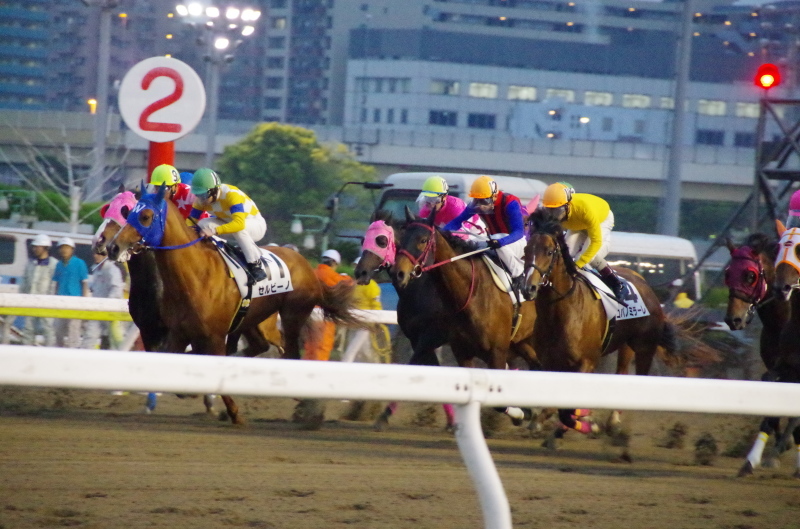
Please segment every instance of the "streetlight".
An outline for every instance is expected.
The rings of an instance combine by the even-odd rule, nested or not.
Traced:
[[[217,130],[220,72],[222,66],[234,60],[234,51],[244,41],[239,37],[248,37],[255,32],[255,22],[261,17],[261,12],[256,9],[226,4],[222,6],[209,5],[205,7],[196,1],[188,4],[180,4],[176,6],[177,14],[186,19],[194,28],[200,28],[203,33],[197,40],[198,44],[207,45],[207,52],[203,58],[209,65],[206,82],[208,87],[208,122],[205,163],[208,168],[213,166]]]

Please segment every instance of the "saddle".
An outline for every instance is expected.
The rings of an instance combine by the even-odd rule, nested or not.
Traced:
[[[292,282],[288,267],[277,255],[260,247],[262,265],[266,273],[266,280],[255,283],[241,249],[232,245],[225,240],[215,236],[213,240],[219,252],[228,266],[230,274],[235,280],[243,298],[256,297],[288,292],[293,290]]]
[[[649,312],[634,284],[619,276],[619,279],[627,284],[627,294],[623,300],[626,305],[620,304],[608,285],[603,281],[599,274],[595,270],[590,271],[579,269],[579,277],[591,287],[595,293],[596,297],[602,301],[609,320],[615,319],[620,320],[630,319],[649,316]]]

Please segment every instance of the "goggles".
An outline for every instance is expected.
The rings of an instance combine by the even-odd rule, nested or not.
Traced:
[[[493,205],[494,201],[491,197],[486,198],[478,199],[473,199],[473,204],[476,206],[480,207],[484,207]]]

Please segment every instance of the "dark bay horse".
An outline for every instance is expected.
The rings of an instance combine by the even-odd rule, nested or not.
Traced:
[[[653,359],[658,352],[667,363],[677,362],[677,330],[668,320],[656,295],[639,274],[625,268],[615,268],[618,274],[636,286],[650,315],[616,322],[612,333],[602,302],[579,273],[569,253],[563,228],[558,222],[545,219],[545,214],[538,210],[531,215],[529,239],[525,249],[525,271],[530,295],[536,301],[537,317],[535,339],[537,356],[544,370],[567,372],[593,372],[602,356],[618,350],[617,374],[627,373],[631,360],[635,362],[636,374],[645,375],[649,373]],[[585,433],[589,431],[590,425],[576,419],[575,410],[559,410],[559,417],[563,425]]]
[[[225,355],[229,327],[241,303],[241,297],[237,286],[229,276],[227,266],[211,242],[198,239],[196,232],[188,227],[174,204],[165,198],[163,187],[156,193],[143,196],[128,216],[128,222],[107,246],[109,257],[123,262],[130,254],[156,247],[155,261],[163,286],[161,313],[168,330],[164,350],[172,352],[184,352],[189,344],[195,354]],[[353,285],[343,282],[330,288],[319,281],[307,260],[291,249],[276,247],[271,250],[285,262],[292,280],[293,291],[253,299],[239,327],[243,331],[253,328],[277,312],[280,316],[283,330],[285,358],[300,359],[299,334],[316,304],[321,307],[325,317],[336,323],[358,326],[363,324],[351,313]],[[221,396],[234,424],[242,423],[236,404],[230,396]]]

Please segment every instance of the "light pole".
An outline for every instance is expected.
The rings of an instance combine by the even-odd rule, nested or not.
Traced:
[[[223,65],[233,61],[236,48],[243,42],[242,38],[252,35],[255,31],[255,22],[260,18],[261,12],[256,9],[229,4],[203,6],[197,2],[176,5],[176,12],[194,27],[202,30],[202,34],[198,37],[198,43],[207,47],[207,51],[203,58],[210,64],[207,69],[208,123],[206,142],[205,163],[206,167],[212,167],[215,155],[219,98],[220,72]]]

